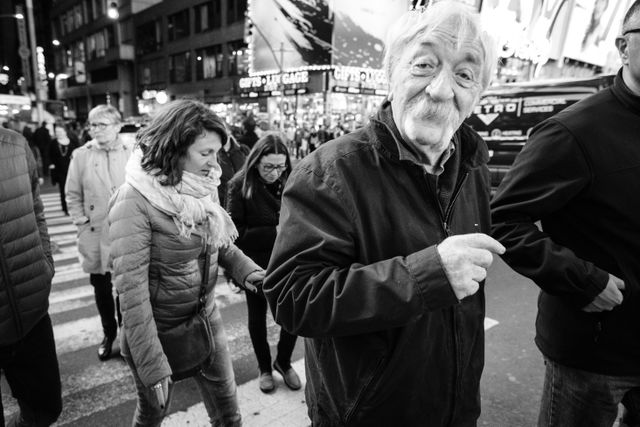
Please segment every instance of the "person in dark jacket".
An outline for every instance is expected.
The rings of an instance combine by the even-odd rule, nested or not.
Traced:
[[[437,2],[425,11],[408,11],[389,31],[384,65],[390,84],[390,96],[366,126],[325,144],[302,160],[291,173],[284,190],[278,233],[263,289],[276,321],[292,334],[304,336],[308,410],[313,426],[475,426],[480,413],[479,385],[484,362],[484,279],[495,254],[505,249],[485,233],[490,233],[488,151],[483,139],[462,122],[472,111],[492,75],[496,60],[495,45],[482,29],[478,14],[458,2]]]
[[[49,168],[50,162],[49,155],[52,138],[47,126],[47,122],[42,122],[40,127],[36,129],[33,135],[33,139],[35,144],[38,148],[42,157],[42,177],[45,178],[49,173]]]
[[[45,221],[43,204],[40,197],[36,162],[24,138],[16,132],[0,129],[0,367],[21,410],[6,425],[11,426],[48,426],[56,421],[62,409],[60,376],[51,320],[48,313],[48,302],[54,270],[49,237]],[[0,400],[0,425],[4,426],[3,409]]]
[[[52,180],[54,184],[58,184],[59,188],[61,204],[62,209],[65,215],[69,215],[65,197],[65,186],[72,153],[79,146],[75,134],[63,124],[55,124],[54,129],[55,137],[51,144],[51,148],[49,156],[50,162],[54,166],[51,172]]]
[[[236,243],[240,249],[262,267],[267,267],[276,236],[281,203],[282,189],[291,168],[291,160],[284,141],[278,134],[270,133],[260,139],[251,151],[244,166],[229,183],[229,194],[227,200],[227,208],[239,232],[239,237]],[[248,323],[249,331],[260,372],[259,387],[265,393],[273,391],[275,387],[272,371],[270,348],[267,339],[267,303],[262,292],[255,294],[247,291],[246,296],[248,311]],[[277,355],[273,368],[281,374],[287,386],[294,390],[300,389],[301,385],[298,375],[291,366],[291,358],[297,337],[281,328],[277,351]]]
[[[218,162],[221,168],[222,172],[218,189],[219,198],[221,206],[226,206],[227,190],[227,185],[229,181],[242,167],[250,150],[246,145],[240,145],[230,133],[228,140],[221,150],[218,153]]]
[[[253,147],[259,138],[255,131],[256,129],[256,125],[255,120],[251,117],[249,117],[242,122],[242,128],[243,132],[241,136],[239,137],[238,142],[241,144],[246,145],[250,149]]]
[[[640,426],[640,230],[640,0],[636,0],[624,18],[621,35],[616,41],[623,65],[612,86],[566,109],[535,127],[527,143],[498,189],[492,205],[494,228],[493,235],[506,246],[505,261],[518,272],[532,279],[540,288],[535,342],[545,357],[546,373],[538,425],[571,427],[610,426],[616,419],[619,403],[623,402],[629,412],[625,418],[628,425]],[[542,231],[535,225],[541,221]]]

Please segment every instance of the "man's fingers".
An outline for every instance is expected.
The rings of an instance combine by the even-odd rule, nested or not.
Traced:
[[[504,246],[499,242],[493,238],[483,233],[470,233],[472,234],[459,235],[458,237],[462,238],[467,245],[479,249],[484,249],[496,254],[503,254],[506,250]]]
[[[491,252],[485,249],[480,249],[470,248],[467,253],[467,257],[469,261],[475,265],[486,269],[490,267],[493,262],[493,256]]]
[[[609,274],[609,282],[613,282],[616,286],[618,289],[623,290],[625,289],[625,285],[624,281],[616,276]]]
[[[485,268],[474,265],[472,268],[471,277],[474,282],[481,282],[486,279],[487,274],[487,270]]]

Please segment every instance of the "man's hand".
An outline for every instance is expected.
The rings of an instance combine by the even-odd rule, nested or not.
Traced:
[[[603,291],[595,297],[593,301],[582,309],[584,312],[595,312],[608,311],[621,304],[623,300],[623,296],[621,290],[625,290],[625,285],[623,280],[609,273],[609,279],[606,286]]]
[[[260,271],[255,271],[249,274],[245,280],[244,285],[245,288],[254,293],[257,293],[259,289],[262,285],[262,283],[266,274],[265,270],[258,270]]]
[[[477,292],[479,288],[479,283],[486,278],[487,273],[486,269],[493,263],[492,253],[501,254],[505,252],[504,246],[486,234],[475,233],[449,237],[437,246],[446,275],[456,296],[460,300]]]
[[[170,377],[165,377],[157,383],[150,387],[155,394],[157,401],[158,405],[161,409],[165,409],[168,399],[169,389]]]

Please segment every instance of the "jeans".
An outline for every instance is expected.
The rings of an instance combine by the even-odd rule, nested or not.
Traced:
[[[111,282],[111,274],[108,272],[104,274],[90,274],[90,282],[94,289],[96,305],[100,316],[101,322],[103,328],[104,336],[112,339],[116,338],[118,326],[122,323],[122,318],[119,306],[119,301],[117,297],[114,299],[112,292],[113,286]]]
[[[267,327],[266,323],[267,315],[267,303],[266,299],[262,293],[255,294],[251,292],[245,292],[248,311],[248,326],[250,336],[256,357],[258,361],[260,372],[272,372],[270,349],[267,338]],[[277,360],[279,365],[286,371],[291,365],[291,358],[296,342],[297,336],[290,334],[281,328],[279,341],[277,347]]]
[[[216,427],[220,426],[231,427],[241,426],[241,416],[238,405],[235,378],[227,340],[219,310],[215,308],[211,324],[215,349],[209,364],[193,377],[196,382],[209,417],[210,424]],[[132,425],[136,427],[149,426],[160,426],[163,419],[168,413],[174,384],[170,383],[167,403],[164,409],[159,408],[154,392],[151,387],[146,387],[139,378],[136,368],[130,356],[124,356],[133,375],[137,391],[137,405],[134,415]]]
[[[637,427],[640,407],[640,375],[634,376],[611,376],[589,372],[565,366],[545,358],[546,369],[542,399],[538,423],[538,427],[611,427],[617,418],[618,404],[622,402],[626,409],[625,420],[628,426]]]
[[[17,399],[20,411],[7,425],[24,427],[31,426],[49,426],[56,421],[62,410],[61,383],[51,320],[47,313],[22,340],[14,344],[0,348],[0,368],[4,373],[13,395]],[[2,402],[0,398],[0,427],[4,427]]]

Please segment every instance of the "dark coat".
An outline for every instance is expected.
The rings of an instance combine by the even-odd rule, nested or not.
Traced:
[[[242,198],[243,173],[238,173],[229,183],[229,188],[227,200],[227,208],[239,232],[239,236],[235,243],[240,249],[262,267],[266,268],[268,264],[276,237],[276,228],[278,224],[281,202],[281,189],[282,185],[279,181],[269,186],[276,186],[275,191],[268,190],[266,184],[260,180],[257,180],[251,199]]]
[[[612,86],[568,108],[534,128],[527,143],[499,188],[492,205],[494,235],[507,249],[504,258],[515,270],[530,278],[541,288],[536,325],[536,343],[545,356],[565,365],[606,375],[640,375],[640,97],[630,92],[618,74]],[[626,287],[622,304],[609,312],[587,313],[581,310],[605,288],[610,273],[624,280]],[[539,219],[542,225],[543,232],[535,224]]]
[[[490,231],[488,155],[486,145],[476,133],[464,124],[457,132],[459,172],[455,180],[455,191],[448,209],[443,213],[435,193],[428,184],[424,168],[415,157],[400,156],[400,141],[388,102],[367,126],[323,145],[300,162],[289,177],[283,195],[280,226],[263,289],[277,322],[290,333],[305,336],[306,394],[310,418],[315,426],[353,426],[376,425],[418,426],[475,426],[480,413],[479,384],[484,362],[484,284],[475,295],[458,302],[442,267],[436,246],[449,235]]]
[[[222,172],[220,179],[220,184],[218,188],[219,201],[221,206],[226,207],[227,189],[227,183],[243,166],[250,149],[247,146],[239,144],[232,139],[229,151],[222,149],[218,152],[218,162],[221,168]]]
[[[43,205],[39,193],[37,167],[32,153],[23,137],[17,133],[4,129],[0,129],[0,347],[14,343],[24,337],[48,312],[48,302],[54,270],[49,237],[45,221]]]
[[[54,139],[51,144],[51,149],[49,155],[50,163],[56,167],[52,171],[52,179],[53,183],[60,183],[60,185],[64,185],[66,181],[68,171],[73,151],[78,148],[78,144],[72,139],[67,146],[63,146],[58,143],[57,139]]]

